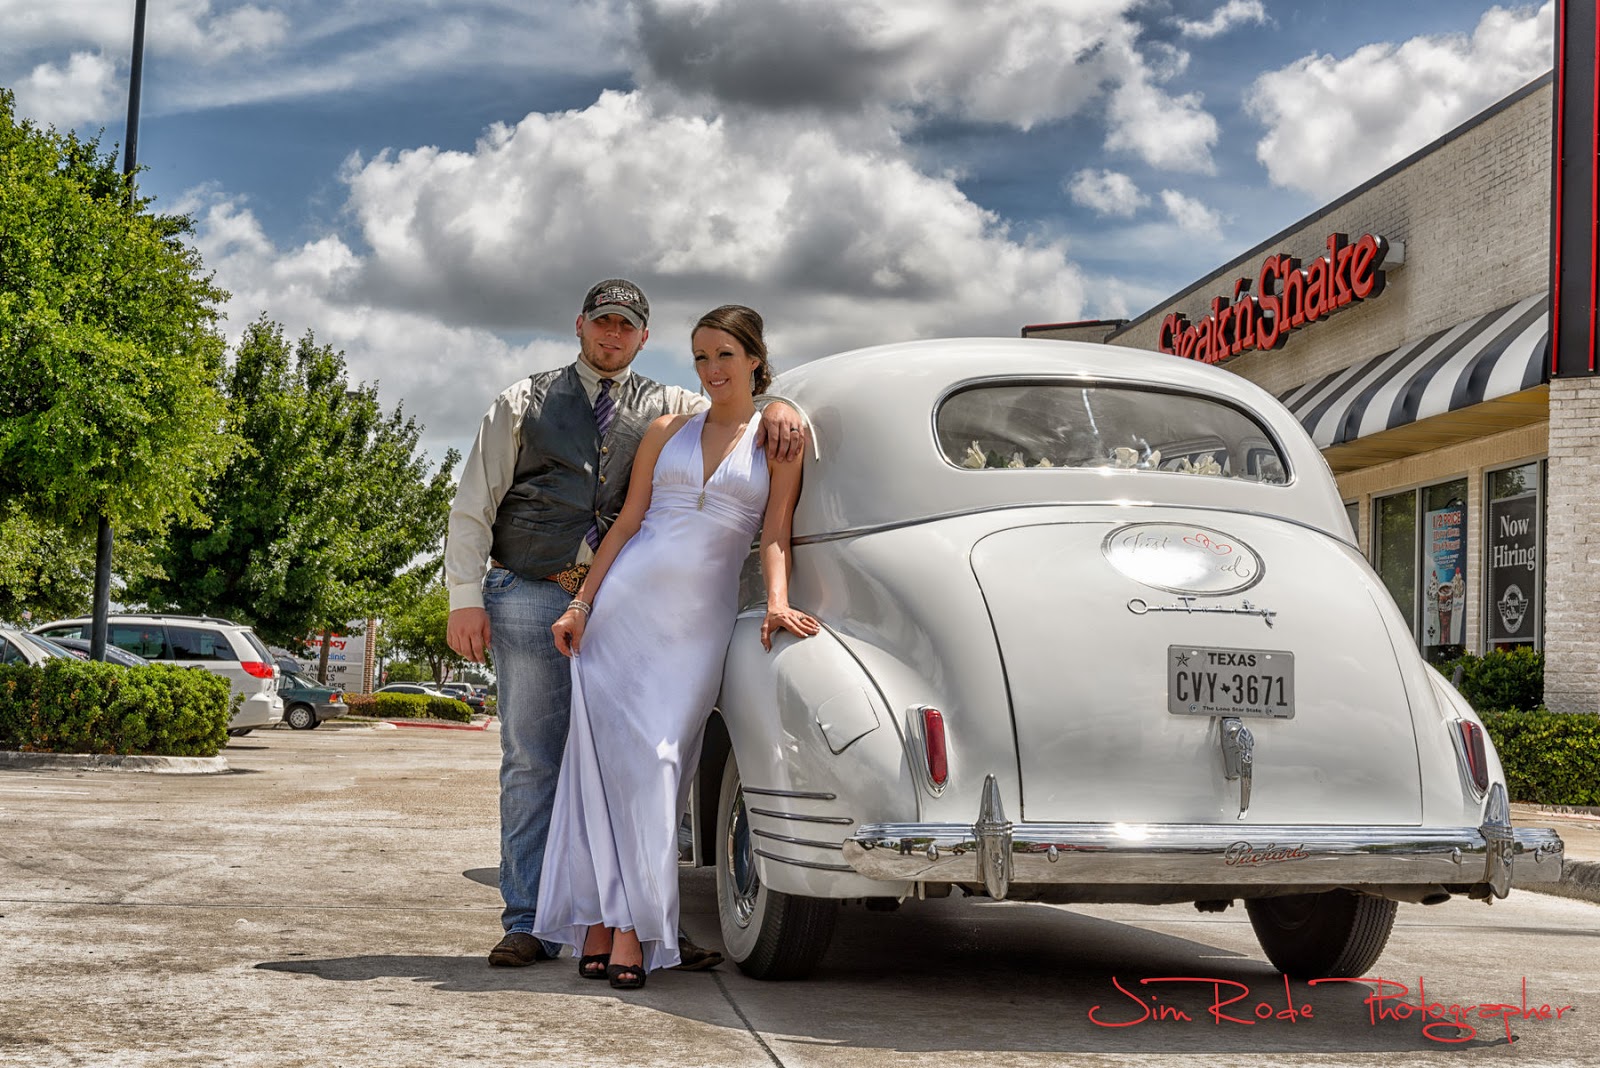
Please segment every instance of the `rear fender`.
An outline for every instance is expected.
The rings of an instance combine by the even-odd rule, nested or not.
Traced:
[[[912,889],[909,883],[875,881],[855,873],[845,863],[838,847],[862,823],[915,818],[917,785],[906,759],[900,728],[874,684],[847,650],[828,629],[804,640],[780,632],[768,654],[759,643],[761,613],[746,613],[737,620],[726,663],[718,707],[731,751],[738,762],[757,853],[758,872],[764,884],[780,892],[815,897],[901,896]],[[717,756],[710,746],[698,771],[703,781],[720,781],[722,766],[708,766]]]
[[[1374,577],[1368,590],[1395,653],[1417,742],[1423,826],[1477,825],[1483,818],[1483,800],[1470,785],[1457,745],[1456,722],[1463,719],[1483,725],[1467,701],[1431,666],[1416,652],[1409,625]],[[1504,782],[1503,768],[1486,733],[1485,748],[1489,762],[1490,782]]]

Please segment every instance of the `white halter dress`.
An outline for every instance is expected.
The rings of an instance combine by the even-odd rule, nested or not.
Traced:
[[[737,609],[739,573],[764,516],[769,484],[766,456],[754,445],[755,416],[734,448],[702,485],[704,411],[693,417],[664,445],[653,474],[651,503],[639,530],[623,548],[603,580],[573,662],[571,723],[552,813],[536,912],[537,936],[580,948],[592,923],[637,931],[649,971],[679,963],[677,839],[686,775],[697,759],[703,728],[716,699]]]

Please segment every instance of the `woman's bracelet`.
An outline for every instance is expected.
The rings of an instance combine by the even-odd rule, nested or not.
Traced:
[[[571,610],[575,609],[587,616],[592,612],[592,606],[590,603],[575,597],[568,605],[566,609]]]

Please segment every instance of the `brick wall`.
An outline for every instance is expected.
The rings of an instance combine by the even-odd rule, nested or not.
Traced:
[[[1600,713],[1600,508],[1600,387],[1600,378],[1554,380],[1550,390],[1549,482],[1546,543],[1545,688],[1547,706],[1554,711]]]

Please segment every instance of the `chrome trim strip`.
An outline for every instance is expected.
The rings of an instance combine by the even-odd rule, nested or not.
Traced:
[[[1182,504],[1130,499],[1113,501],[1099,498],[1090,500],[1043,500],[982,506],[921,516],[904,520],[846,528],[842,530],[796,536],[791,541],[796,546],[819,544],[897,530],[929,523],[981,514],[1040,509],[1089,507],[1135,509],[1165,509],[1191,511],[1197,510],[1226,515],[1241,515],[1281,522],[1302,528],[1352,549],[1357,548],[1354,544],[1322,528],[1296,518],[1250,509],[1220,507],[1213,505]],[[1090,522],[1085,519],[1072,522]]]
[[[742,786],[743,793],[756,795],[800,799],[808,799],[832,801],[837,799],[837,795],[829,792],[798,791],[758,788],[747,786]]]
[[[751,814],[780,819],[839,825],[849,825],[855,822],[852,818],[839,816],[819,816],[789,813],[755,808],[748,808]]]
[[[1146,825],[1044,823],[1012,824],[1010,837],[1011,883],[1315,885],[1402,884],[1492,885],[1524,885],[1559,881],[1564,847],[1554,830],[1513,828],[1497,822],[1492,811],[1483,828],[1349,827],[1319,825],[1158,824]],[[979,827],[953,823],[865,824],[843,844],[843,855],[855,871],[876,879],[965,883],[981,881],[977,863],[986,853]]]
[[[754,828],[751,828],[751,833],[759,837],[796,845],[827,849],[836,851],[842,849],[842,842],[824,842],[787,836]]]
[[[765,858],[790,865],[819,870],[851,873],[855,871],[849,866],[799,860],[782,856],[758,848],[753,851],[758,855]]]

